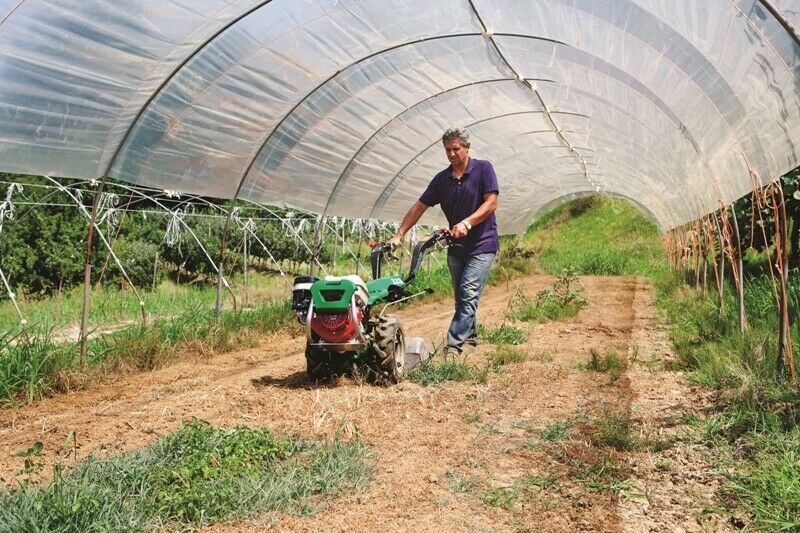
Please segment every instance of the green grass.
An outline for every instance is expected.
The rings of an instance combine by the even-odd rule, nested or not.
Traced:
[[[464,494],[470,492],[473,487],[473,483],[470,479],[463,477],[457,472],[448,472],[447,476],[448,478],[448,489],[452,492],[458,494]]]
[[[53,483],[42,487],[24,485],[17,489],[0,493],[0,531],[149,531],[162,528],[177,529],[195,528],[233,518],[278,511],[304,515],[318,511],[322,500],[365,487],[372,477],[365,446],[359,442],[349,444],[339,441],[324,443],[277,436],[266,429],[241,427],[230,429],[216,429],[203,422],[194,421],[184,425],[179,431],[161,439],[151,447],[115,458],[89,461],[65,475],[57,468]]]
[[[765,530],[800,529],[800,496],[797,481],[800,477],[800,391],[775,379],[776,339],[777,324],[774,312],[770,313],[771,296],[768,279],[756,278],[745,282],[745,304],[751,329],[743,334],[739,334],[734,293],[728,286],[723,317],[719,315],[713,295],[705,297],[668,279],[659,283],[659,304],[671,322],[670,334],[677,351],[680,366],[688,371],[690,381],[717,391],[719,398],[715,413],[706,420],[695,422],[699,437],[717,450],[720,474],[728,480],[723,486],[725,505],[748,517],[754,528]],[[792,335],[795,347],[800,346],[794,325]],[[799,285],[794,281],[789,294],[796,293]]]
[[[490,358],[490,366],[496,369],[512,363],[517,363],[525,361],[527,359],[526,354],[514,346],[504,345],[498,345],[495,352]]]
[[[513,487],[492,487],[485,490],[480,496],[480,500],[486,505],[493,507],[498,507],[504,509],[509,509],[514,506],[519,497],[518,491]]]
[[[180,316],[192,309],[213,309],[216,298],[216,287],[212,284],[177,284],[164,280],[152,291],[147,288],[138,288],[150,316],[157,320]],[[82,307],[82,287],[77,287],[64,292],[59,302],[57,297],[18,299],[21,310],[28,322],[26,330],[31,336],[51,332],[56,328],[79,325]],[[115,286],[106,285],[93,288],[89,319],[93,327],[142,322],[139,302],[133,292],[126,288],[121,290]],[[248,305],[261,304],[289,293],[290,289],[280,277],[253,272],[249,275]],[[0,332],[20,332],[19,320],[9,300],[0,298]],[[241,280],[231,280],[240,309],[244,304],[245,289]],[[226,305],[232,305],[230,294],[225,291]]]
[[[614,411],[606,409],[602,413],[600,419],[595,422],[597,429],[597,436],[596,440],[601,444],[615,449],[619,451],[626,451],[635,449],[637,443],[632,431],[632,422],[629,414],[625,412]]]
[[[587,370],[604,373],[608,374],[611,383],[616,382],[627,369],[627,363],[625,359],[620,357],[616,352],[610,352],[604,355],[600,354],[596,349],[592,348],[590,351],[590,360],[579,367]]]
[[[569,437],[571,427],[573,426],[573,422],[569,420],[560,420],[552,423],[547,426],[538,433],[542,440],[553,443],[565,440]]]
[[[294,319],[287,301],[276,301],[249,311],[225,311],[217,325],[212,310],[196,310],[169,320],[159,320],[148,327],[134,326],[91,339],[89,343],[87,361],[93,372],[126,369],[144,371],[159,367],[183,349],[204,350],[218,353],[230,350],[252,339],[254,335],[272,332],[290,325]],[[27,337],[7,335],[0,343],[0,404],[10,405],[32,402],[46,395],[67,390],[70,386],[70,374],[88,370],[80,367],[77,342],[58,342],[48,335]]]
[[[529,298],[520,291],[514,293],[509,304],[509,310],[507,314],[507,318],[520,321],[542,322],[552,320],[558,320],[574,316],[590,302],[583,296],[584,288],[571,272],[565,272],[548,288],[538,292],[535,298]]]
[[[482,324],[478,324],[478,337],[483,340],[487,341],[494,344],[519,345],[524,343],[528,338],[528,332],[504,323],[499,326],[492,328],[487,327]]]
[[[659,275],[666,271],[667,266],[657,227],[628,202],[606,197],[595,196],[565,204],[537,220],[526,233],[524,241],[535,251],[538,263],[545,272],[555,276],[569,270],[578,275]]]
[[[487,379],[489,370],[488,368],[482,368],[463,362],[452,360],[441,361],[433,359],[412,369],[407,376],[409,380],[423,386],[437,386],[448,381],[466,381],[476,383],[485,383]]]

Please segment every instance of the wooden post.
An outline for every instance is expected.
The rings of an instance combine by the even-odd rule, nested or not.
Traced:
[[[718,290],[718,302],[719,314],[721,318],[724,316],[724,302],[725,258],[725,244],[720,225],[716,213],[711,216],[713,216],[717,233],[717,238],[719,245],[719,264],[718,277],[719,281]]]
[[[780,315],[779,338],[780,342],[776,373],[778,378],[784,379],[787,369],[790,380],[793,385],[797,383],[797,378],[791,341],[791,333],[788,303],[788,259],[789,255],[788,246],[788,224],[781,182],[777,181],[772,187],[773,203],[773,216],[775,223],[776,259],[780,268],[780,304],[779,309]],[[774,199],[776,189],[780,197],[778,201]]]
[[[731,204],[731,215],[733,220],[734,236],[736,243],[736,258],[738,274],[737,285],[738,307],[740,333],[745,332],[748,328],[746,317],[744,302],[743,285],[743,265],[741,243],[740,235],[737,218],[733,204]]]
[[[86,242],[86,258],[84,268],[84,281],[80,332],[79,343],[80,347],[79,356],[80,365],[84,367],[86,363],[86,357],[88,345],[88,331],[89,313],[91,297],[91,277],[94,233],[96,217],[99,203],[105,184],[105,178],[100,181],[98,189],[94,195],[90,217],[88,223]]]
[[[157,273],[159,254],[159,252],[160,251],[156,250],[154,262],[153,277],[152,281],[151,292],[154,292],[156,288]]]
[[[244,302],[243,306],[247,307],[249,298],[248,297],[248,230],[245,226],[243,248],[243,273],[245,294],[244,295]]]

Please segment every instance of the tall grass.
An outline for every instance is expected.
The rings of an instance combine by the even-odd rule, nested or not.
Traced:
[[[751,328],[743,334],[739,333],[735,293],[728,287],[723,316],[719,315],[713,295],[706,297],[668,282],[671,292],[662,292],[661,303],[672,323],[671,335],[682,365],[691,372],[688,377],[695,382],[717,390],[720,398],[714,415],[699,424],[704,439],[718,450],[721,458],[721,471],[729,482],[724,488],[727,504],[747,513],[753,527],[766,530],[800,528],[800,495],[797,482],[800,473],[800,390],[775,379],[777,344],[777,320],[768,279],[760,277],[745,281],[745,303]],[[799,346],[797,330],[793,325],[792,336],[795,346]],[[793,280],[792,293],[797,295],[798,285]]]
[[[82,308],[82,288],[76,287],[63,293],[60,297],[18,299],[22,314],[28,322],[27,333],[35,335],[53,333],[56,329],[79,325]],[[170,281],[163,281],[154,290],[140,289],[145,309],[155,319],[184,315],[187,309],[213,308],[216,298],[216,288],[211,284],[176,284]],[[112,286],[99,286],[92,289],[92,304],[90,308],[90,323],[108,326],[141,321],[139,300],[129,289]],[[246,291],[249,306],[285,296],[290,290],[281,277],[255,273],[249,275],[249,286],[246,290],[239,279],[234,289],[240,308],[244,303]],[[20,327],[18,318],[9,300],[0,298],[0,332],[18,332]]]
[[[221,353],[237,347],[257,334],[270,333],[293,324],[293,315],[287,300],[272,302],[251,310],[235,312],[226,310],[217,324],[212,310],[194,310],[169,320],[159,320],[146,328],[138,325],[90,339],[87,361],[95,369],[90,372],[118,370],[122,368],[143,371],[159,367],[176,354],[190,349]],[[21,402],[31,402],[52,393],[61,391],[76,385],[73,373],[87,370],[79,367],[77,342],[61,342],[48,335],[29,336],[7,336],[0,344],[0,404],[15,404]]]

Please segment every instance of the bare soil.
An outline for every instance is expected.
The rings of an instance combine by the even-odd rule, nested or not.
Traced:
[[[703,450],[695,449],[683,437],[682,414],[703,409],[703,396],[689,387],[680,373],[667,370],[674,355],[653,307],[653,290],[644,279],[628,277],[583,277],[590,305],[567,321],[538,324],[514,324],[530,332],[529,340],[519,348],[527,358],[490,374],[486,384],[451,383],[425,388],[409,382],[383,388],[345,379],[326,385],[316,385],[305,379],[304,338],[286,333],[263,339],[257,347],[212,357],[198,355],[154,372],[126,376],[23,408],[0,411],[0,480],[8,487],[27,477],[34,481],[47,480],[55,462],[67,467],[91,455],[102,457],[137,449],[178,428],[183,421],[196,416],[219,426],[248,425],[319,438],[363,438],[370,448],[375,477],[366,491],[321,502],[322,510],[309,518],[279,514],[216,525],[214,531],[262,530],[270,526],[281,530],[398,531],[433,530],[468,531],[677,531],[725,530],[725,525],[711,510],[716,481]],[[452,313],[452,301],[425,302],[400,311],[407,334],[424,337],[439,346]],[[480,322],[490,327],[502,324],[510,297],[516,289],[532,296],[554,280],[545,276],[531,276],[486,289],[479,311]],[[634,449],[617,451],[596,443],[596,422],[609,413],[621,413],[633,420]],[[616,353],[629,361],[627,371],[613,383],[608,374],[583,369],[592,348],[601,354]],[[21,474],[24,458],[13,455],[38,441],[44,444],[38,474]],[[468,362],[483,366],[497,348],[482,344],[466,357]],[[567,438],[547,440],[541,433],[559,422],[570,428]],[[609,463],[613,476],[600,472],[603,483],[597,483],[598,465]]]

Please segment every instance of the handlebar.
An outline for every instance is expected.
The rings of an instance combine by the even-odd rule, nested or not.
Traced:
[[[420,268],[425,254],[428,250],[439,242],[446,241],[448,246],[452,245],[455,239],[452,238],[448,229],[443,228],[433,233],[427,240],[418,242],[414,247],[409,272],[404,281],[407,284],[411,283],[415,278]],[[378,279],[381,275],[381,266],[384,259],[384,255],[388,254],[389,258],[398,259],[392,253],[393,249],[388,243],[380,242],[375,245],[371,254],[371,262],[373,279]]]

